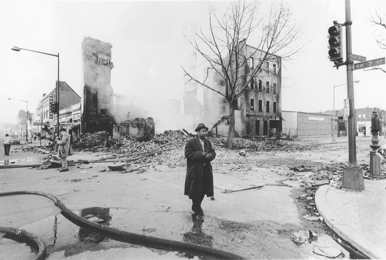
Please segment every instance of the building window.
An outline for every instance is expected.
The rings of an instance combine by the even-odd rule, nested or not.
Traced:
[[[259,80],[259,90],[262,90],[262,82],[263,81]]]
[[[273,105],[273,113],[276,113],[276,108],[277,110],[276,106],[276,102],[274,102]]]
[[[276,64],[273,64],[273,73],[276,74],[277,72],[276,68]]]
[[[364,115],[362,116],[365,121],[366,119],[366,114],[362,114]]]
[[[266,85],[266,92],[269,93],[269,82],[267,80]]]
[[[358,119],[361,119],[362,117],[362,115],[360,114],[358,114]]]
[[[254,99],[250,99],[250,108],[253,112],[255,110],[254,103]]]
[[[265,65],[267,73],[268,71],[269,73],[269,62],[266,62]]]
[[[252,57],[250,58],[249,59],[249,67],[250,69],[254,69],[254,58]]]
[[[259,100],[259,112],[262,112],[263,111],[262,104],[262,100]]]
[[[254,78],[252,78],[250,82],[250,89],[254,89],[254,85],[255,81],[254,83]]]
[[[273,94],[276,94],[277,90],[275,89],[277,88],[276,83],[273,83]]]
[[[266,103],[266,112],[270,112],[270,108],[269,105],[270,107],[270,103],[268,100]]]

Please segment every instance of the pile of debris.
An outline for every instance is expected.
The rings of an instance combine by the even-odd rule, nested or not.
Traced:
[[[113,141],[111,137],[108,132],[102,131],[98,132],[92,133],[86,133],[82,135],[81,135],[79,139],[73,141],[73,145],[72,146],[74,150],[86,150],[84,151],[91,150],[96,148],[105,147],[110,147],[113,143]]]
[[[295,141],[283,140],[274,138],[270,139],[258,139],[244,138],[234,137],[232,149],[245,149],[255,151],[300,151],[313,150],[318,148],[322,145],[313,142],[309,142],[304,145],[304,140],[302,143],[298,143]],[[213,137],[211,140],[214,144],[221,147],[225,147],[226,142],[227,138],[225,137],[221,137],[217,138]]]
[[[185,163],[184,152],[184,148],[187,141],[195,135],[178,130],[170,130],[156,135],[150,141],[141,141],[137,138],[128,136],[113,139],[107,132],[103,132],[87,133],[81,136],[79,139],[74,141],[73,148],[76,151],[104,152],[110,154],[109,159],[113,158],[118,159],[126,157],[137,158],[138,161],[143,163],[164,164],[171,166],[183,166]],[[246,149],[246,151],[295,151],[314,150],[320,145],[310,142],[306,143],[286,140],[280,140],[241,138],[235,137],[233,148],[238,150],[241,149]],[[212,143],[215,150],[225,152],[233,153],[225,148],[226,141],[226,137],[208,137]],[[224,157],[233,157],[229,155]]]

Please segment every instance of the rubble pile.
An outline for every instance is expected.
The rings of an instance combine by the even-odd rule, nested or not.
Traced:
[[[106,132],[87,133],[83,135],[77,140],[74,141],[73,150],[80,151],[105,152],[116,158],[129,157],[143,157],[137,162],[142,163],[165,164],[171,167],[180,166],[184,166],[186,162],[184,155],[184,149],[186,142],[193,136],[178,130],[170,130],[155,135],[154,138],[148,141],[139,141],[138,138],[128,136],[114,139]],[[233,149],[243,149],[244,153],[243,158],[234,157],[235,152],[239,154],[240,151],[231,151],[225,148],[226,141],[226,137],[208,137],[212,143],[216,152],[221,152],[221,158],[219,155],[214,163],[217,165],[233,163],[246,170],[250,170],[250,165],[245,165],[244,161],[248,156],[248,152],[285,151],[295,151],[314,150],[321,145],[310,142],[299,142],[286,140],[252,139],[235,137]],[[259,167],[260,162],[254,162]],[[299,165],[298,161],[295,165]]]
[[[97,148],[103,147],[107,147],[111,146],[112,142],[109,133],[104,131],[99,131],[101,132],[90,133],[86,133],[81,136],[78,140],[73,141],[73,149],[78,150],[85,150],[85,151]]]
[[[322,145],[311,142],[304,144],[304,140],[302,143],[298,143],[295,141],[275,139],[257,139],[241,138],[235,137],[233,140],[233,149],[246,149],[254,151],[300,151],[313,150],[318,148]],[[211,139],[214,144],[221,147],[225,147],[226,142],[227,138],[225,137],[220,137],[218,138],[213,138]]]

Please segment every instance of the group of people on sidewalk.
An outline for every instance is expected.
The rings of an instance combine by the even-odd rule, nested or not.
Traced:
[[[59,171],[62,172],[68,171],[68,166],[67,157],[72,154],[71,144],[72,142],[70,134],[68,134],[66,129],[64,128],[59,129],[60,133],[60,134],[58,139],[56,139],[56,143],[55,152],[59,153],[58,154],[58,157],[61,159],[62,167]],[[5,156],[9,156],[11,145],[11,139],[9,135],[10,134],[5,134],[4,141],[3,139],[4,149],[4,154]]]

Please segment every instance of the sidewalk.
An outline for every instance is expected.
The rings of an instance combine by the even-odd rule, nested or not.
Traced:
[[[365,189],[361,191],[354,191],[343,189],[337,189],[328,185],[323,186],[318,189],[315,198],[316,205],[319,212],[328,226],[337,233],[340,237],[348,242],[360,251],[372,259],[386,259],[386,184],[386,180],[365,180]]]

